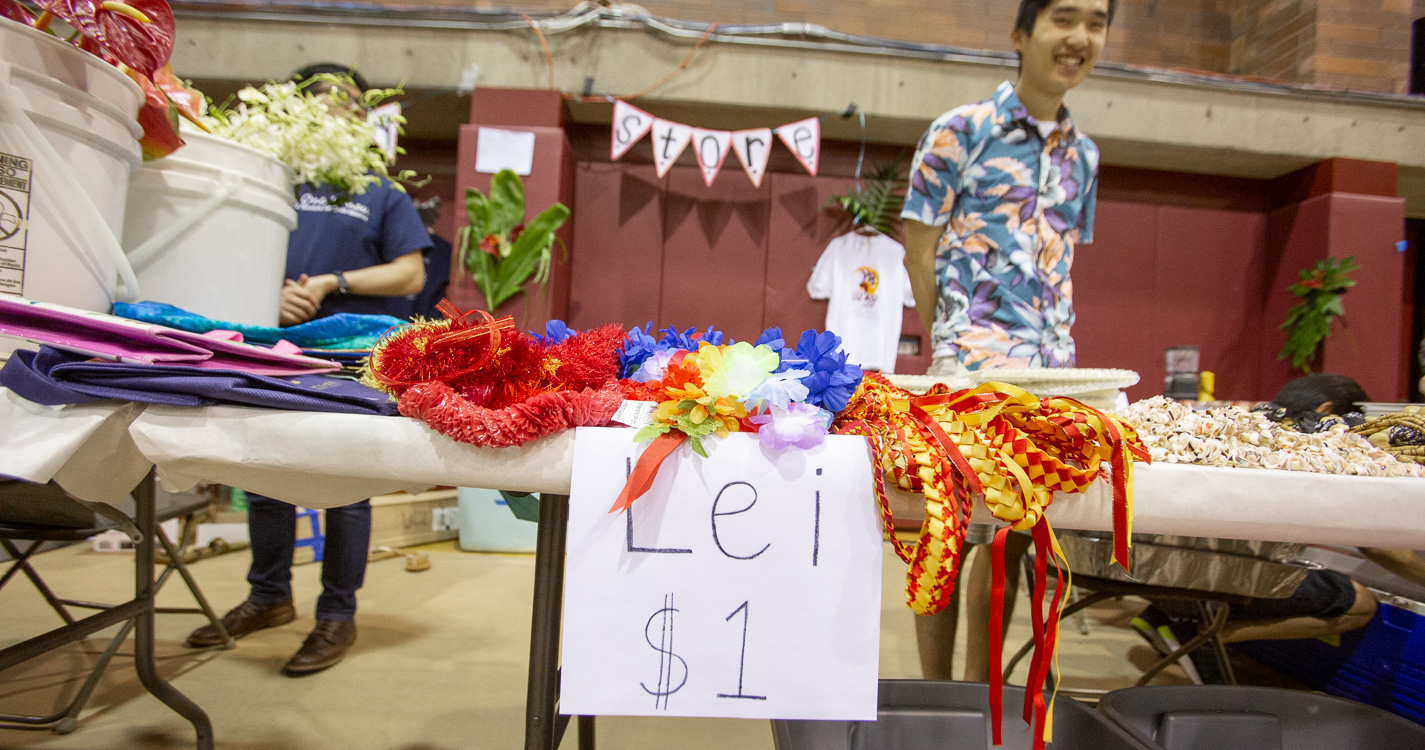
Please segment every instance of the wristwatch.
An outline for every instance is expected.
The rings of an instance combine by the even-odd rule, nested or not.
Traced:
[[[351,290],[350,284],[342,272],[335,272],[334,275],[337,283],[336,292],[343,295],[349,294]]]

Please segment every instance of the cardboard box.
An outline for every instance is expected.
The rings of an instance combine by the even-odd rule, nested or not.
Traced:
[[[371,498],[372,512],[372,529],[370,547],[405,547],[455,539],[459,533],[459,513],[456,489],[441,489],[414,494],[400,492]],[[297,533],[298,544],[294,554],[294,563],[305,563],[314,561],[314,549],[310,543],[313,533],[309,519],[299,515]],[[319,528],[325,531],[324,512],[318,511]]]

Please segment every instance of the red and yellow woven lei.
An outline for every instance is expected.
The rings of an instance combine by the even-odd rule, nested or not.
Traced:
[[[1041,614],[1048,557],[1060,558],[1055,570],[1067,570],[1047,520],[1040,523],[1056,492],[1083,493],[1108,464],[1114,496],[1115,561],[1127,569],[1132,517],[1132,459],[1148,461],[1148,453],[1131,426],[1071,398],[1038,398],[1014,386],[990,382],[971,390],[953,392],[939,384],[920,397],[898,388],[879,375],[868,373],[832,428],[836,433],[866,436],[880,470],[874,477],[887,535],[908,565],[906,596],[909,607],[918,614],[932,614],[944,609],[952,592],[974,497],[982,496],[992,515],[1019,530],[1032,530],[1037,548],[1034,621],[1036,645],[1028,685],[1042,685],[1055,650],[1058,612],[1064,581],[1059,579],[1048,614]],[[903,490],[924,494],[926,508],[918,542],[909,548],[896,537],[884,485],[887,479]],[[1001,644],[999,623],[991,623],[991,699],[995,745],[1000,737],[999,658]],[[1053,739],[1041,690],[1025,703],[1026,722],[1036,713],[1035,746]],[[996,559],[994,590],[1002,597],[1003,561]],[[1004,530],[997,536],[995,550],[1002,553]],[[991,602],[991,612],[999,613],[998,602]]]

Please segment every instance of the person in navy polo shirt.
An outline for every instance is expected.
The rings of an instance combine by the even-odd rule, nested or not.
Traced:
[[[286,279],[281,298],[281,325],[288,326],[342,312],[410,317],[411,296],[421,291],[424,281],[423,255],[433,244],[409,196],[384,180],[344,202],[330,188],[302,184],[297,191],[298,226],[289,239]],[[371,530],[371,507],[368,499],[358,503],[325,511],[325,542],[321,577],[323,590],[316,604],[316,627],[281,671],[289,677],[323,671],[339,662],[355,639],[356,592],[364,581]],[[224,616],[222,622],[234,638],[295,620],[290,573],[296,536],[296,508],[289,504],[249,493],[248,521],[253,561],[247,578],[251,586],[249,598]],[[368,87],[364,78],[341,65],[312,65],[294,74],[299,83],[322,73],[350,77],[347,100],[356,103]],[[187,643],[194,648],[222,644],[222,639],[211,625],[191,633]],[[354,107],[334,114],[361,117]]]

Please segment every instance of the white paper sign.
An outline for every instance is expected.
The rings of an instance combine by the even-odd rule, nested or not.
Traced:
[[[402,111],[402,106],[400,102],[391,102],[372,109],[368,115],[368,120],[376,125],[375,140],[378,146],[385,154],[389,162],[394,162],[398,156],[398,146],[399,124],[397,120],[400,116]]]
[[[766,171],[772,142],[772,130],[768,128],[736,131],[732,133],[731,144],[732,148],[754,186],[759,188]]]
[[[476,172],[493,174],[508,168],[523,177],[531,174],[535,145],[535,136],[533,132],[480,127],[477,136]]]
[[[776,130],[780,138],[813,177],[817,174],[820,150],[820,121],[815,117],[781,126]]]
[[[618,515],[608,513],[646,444],[633,444],[634,429],[580,427],[576,435],[567,542],[560,711],[567,714],[866,720],[876,718],[882,542],[867,445],[860,437],[832,436],[816,450],[765,452],[754,435],[738,434],[704,441],[711,458],[697,457],[685,443],[668,456],[650,491]]]
[[[665,175],[692,139],[692,128],[678,123],[655,118],[652,128],[654,154],[657,177],[661,178]]]
[[[731,145],[732,133],[728,131],[693,128],[691,144],[706,185],[710,187],[722,167]]]
[[[652,115],[622,101],[615,101],[614,105],[611,138],[611,160],[617,160],[642,138],[652,128],[654,119]]]

